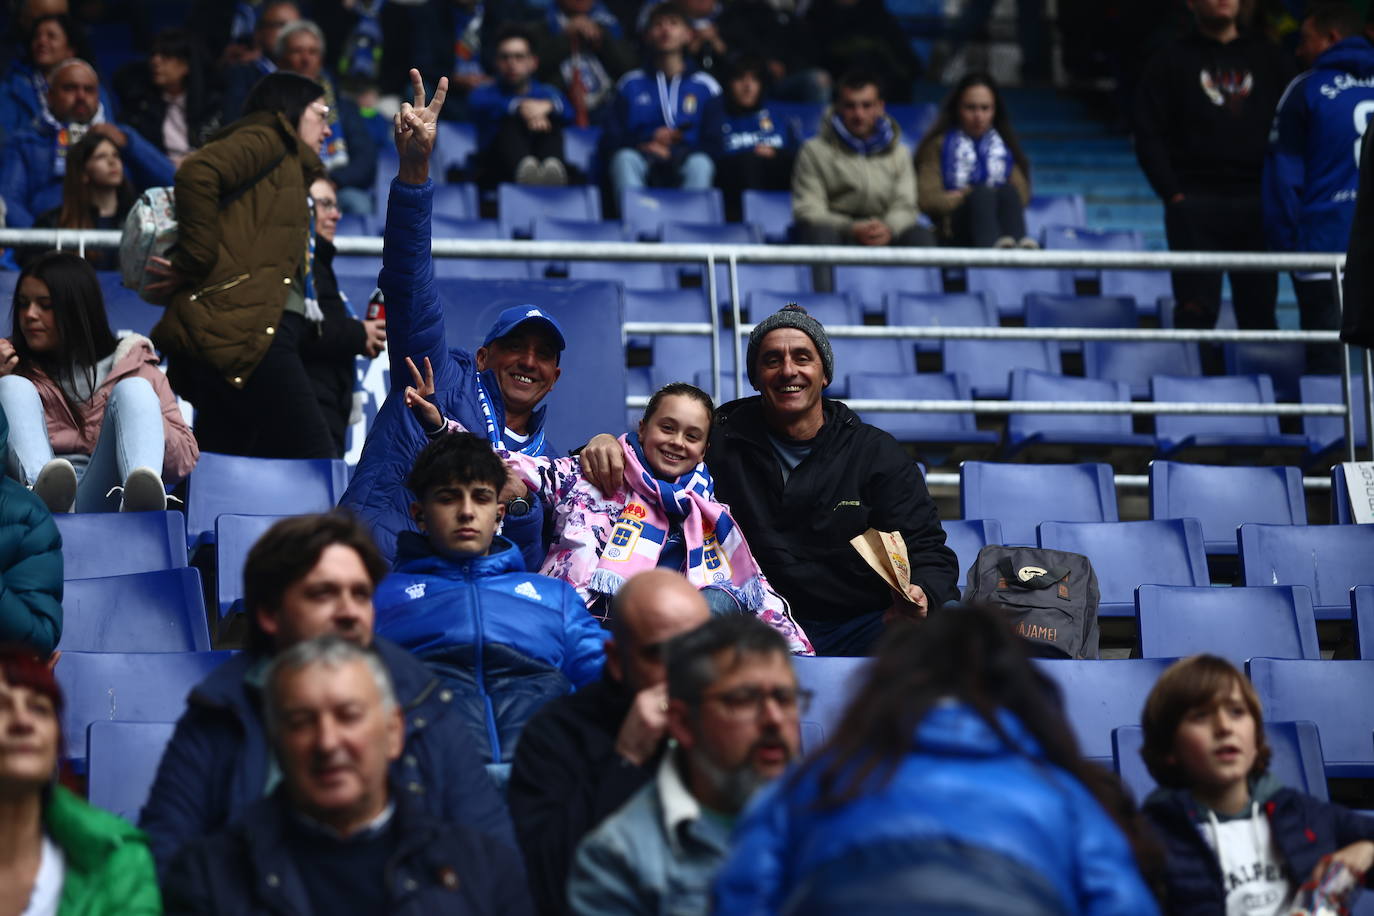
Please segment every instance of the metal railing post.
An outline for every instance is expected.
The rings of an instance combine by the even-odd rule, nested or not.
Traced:
[[[710,323],[712,329],[710,347],[711,351],[712,393],[713,398],[719,401],[720,393],[720,361],[718,295],[716,277],[714,270],[715,264],[715,254],[707,254],[706,264],[708,287],[708,295],[710,310]]]
[[[734,379],[734,392],[735,398],[743,397],[741,356],[739,349],[741,317],[741,311],[738,278],[738,267],[736,254],[732,253],[728,260],[732,313],[731,348]],[[717,393],[717,403],[720,403],[719,391]]]
[[[1340,348],[1342,356],[1342,385],[1343,397],[1346,408],[1344,421],[1348,460],[1357,461],[1352,380],[1353,367],[1351,360],[1351,347],[1341,344]],[[1332,270],[1333,291],[1337,307],[1336,315],[1343,315],[1343,293],[1341,269]]]

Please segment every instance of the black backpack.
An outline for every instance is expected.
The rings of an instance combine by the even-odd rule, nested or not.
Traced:
[[[1036,654],[1045,657],[1097,659],[1099,655],[1098,609],[1100,597],[1098,582],[1089,559],[1081,554],[1042,548],[990,545],[982,548],[968,573],[963,602],[977,601],[1005,607],[1018,634],[1031,642]]]

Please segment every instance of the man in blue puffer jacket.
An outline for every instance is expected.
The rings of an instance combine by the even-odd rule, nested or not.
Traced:
[[[1362,34],[1361,15],[1346,2],[1315,3],[1302,24],[1298,57],[1311,69],[1292,80],[1280,101],[1273,122],[1263,173],[1263,200],[1265,229],[1271,249],[1278,251],[1315,252],[1345,252],[1356,206],[1362,138],[1374,112],[1374,46]],[[1341,322],[1330,273],[1294,273],[1293,278],[1303,330],[1336,330]],[[1308,346],[1308,373],[1335,373],[1341,369],[1340,352],[1336,345]]]
[[[329,633],[373,649],[388,671],[405,720],[405,753],[389,767],[391,781],[419,800],[430,817],[482,832],[516,849],[509,815],[474,753],[456,709],[455,696],[428,669],[397,645],[374,635],[373,589],[385,573],[385,564],[361,525],[341,514],[290,517],[276,524],[252,547],[244,567],[245,605],[251,618],[250,646],[221,665],[193,690],[162,760],[138,824],[147,834],[160,872],[187,842],[215,832],[233,822],[281,782],[281,772],[273,757],[262,716],[262,678],[274,655],[302,641]]]
[[[544,436],[545,407],[540,404],[560,376],[559,359],[566,342],[557,321],[534,305],[515,306],[502,312],[475,354],[447,345],[443,305],[436,292],[431,252],[431,221],[434,186],[428,175],[437,122],[447,90],[447,78],[441,79],[433,100],[426,106],[419,71],[411,70],[416,104],[404,103],[396,118],[394,134],[401,164],[390,191],[381,271],[377,282],[385,297],[392,390],[373,422],[354,476],[341,501],[369,526],[380,550],[387,558],[395,557],[397,533],[412,529],[404,480],[425,442],[424,433],[403,403],[402,392],[411,376],[403,360],[411,356],[419,366],[427,357],[434,368],[437,405],[444,414],[514,451],[543,457],[559,454]],[[538,500],[518,502],[523,515],[509,512],[503,534],[520,548],[527,568],[538,568],[544,559],[543,512]]]
[[[479,755],[494,764],[510,762],[523,724],[547,701],[599,678],[605,635],[574,589],[561,581],[525,571],[518,550],[494,533],[505,509],[497,495],[506,478],[505,466],[485,440],[469,432],[443,433],[422,451],[406,484],[419,499],[411,508],[423,535],[404,531],[399,538],[396,570],[382,581],[377,594],[378,632],[414,653],[442,678],[455,695],[455,709],[464,720]]]

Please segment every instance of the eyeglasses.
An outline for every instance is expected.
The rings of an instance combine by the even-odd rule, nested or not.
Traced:
[[[496,56],[496,60],[522,60],[532,56],[529,52],[499,52]]]
[[[790,717],[804,713],[809,707],[814,695],[812,690],[792,687],[776,687],[768,690],[755,686],[743,686],[727,691],[711,694],[702,694],[700,702],[715,701],[729,718],[744,721],[763,712],[765,700],[772,700],[783,714]]]
[[[337,200],[329,199],[316,199],[315,204],[321,211],[328,212],[342,212]]]
[[[309,107],[323,118],[327,118],[330,114],[331,108],[323,103],[312,103]]]

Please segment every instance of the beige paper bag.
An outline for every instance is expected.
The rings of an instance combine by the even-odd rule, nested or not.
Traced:
[[[908,593],[911,567],[905,542],[898,532],[884,532],[869,528],[863,534],[851,539],[850,543],[873,569],[905,600],[912,603]]]

